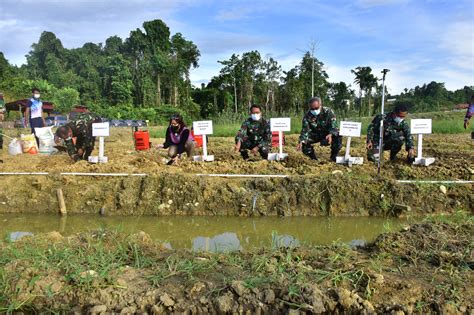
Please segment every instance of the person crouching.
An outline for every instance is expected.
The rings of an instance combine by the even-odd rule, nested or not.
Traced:
[[[189,128],[185,124],[181,115],[175,114],[171,116],[169,121],[169,125],[166,131],[166,138],[164,144],[158,146],[159,149],[168,149],[168,155],[170,159],[167,164],[170,165],[179,159],[184,152],[186,152],[187,158],[190,159],[192,158],[194,149],[195,148],[194,139]]]
[[[95,139],[92,132],[93,126],[92,128],[93,123],[99,123],[103,120],[98,116],[92,113],[82,113],[71,120],[64,126],[59,127],[56,132],[56,144],[60,144],[62,139],[71,159],[75,162],[82,160],[88,160],[89,157],[94,149]],[[77,138],[74,144],[73,138]]]

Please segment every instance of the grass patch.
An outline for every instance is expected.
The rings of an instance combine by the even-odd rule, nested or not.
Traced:
[[[307,298],[314,288],[342,288],[356,292],[364,298],[370,300],[382,284],[377,284],[377,276],[374,271],[382,273],[386,270],[393,270],[390,275],[395,276],[402,267],[407,271],[417,269],[416,273],[409,276],[437,277],[432,286],[440,295],[458,303],[462,303],[465,292],[462,279],[469,270],[467,263],[472,245],[472,220],[463,213],[455,214],[459,223],[434,222],[415,225],[404,231],[382,235],[369,247],[360,251],[351,250],[346,244],[336,242],[327,246],[272,247],[243,252],[213,253],[167,250],[147,238],[104,230],[81,234],[68,238],[50,239],[47,235],[27,238],[14,242],[0,241],[0,311],[4,312],[45,310],[35,308],[39,298],[45,306],[48,301],[58,299],[70,293],[92,296],[100,289],[113,287],[125,291],[128,285],[117,286],[117,278],[129,269],[133,275],[147,281],[138,281],[140,286],[164,288],[171,284],[179,284],[179,289],[187,290],[201,282],[202,288],[195,286],[202,296],[214,298],[230,290],[237,292],[273,289],[276,294],[275,299],[292,307],[310,309]],[[55,281],[64,284],[60,291],[54,288]],[[51,305],[46,306],[57,312],[57,306]],[[45,279],[54,279],[49,283],[44,283]],[[419,308],[424,310],[424,304],[419,304]],[[407,275],[402,275],[400,279],[406,279]]]
[[[458,134],[468,132],[464,129],[463,124],[464,112],[428,112],[426,113],[413,113],[408,116],[408,121],[412,119],[430,118],[433,120],[432,125],[432,132],[435,134]],[[241,123],[236,123],[234,119],[227,121],[223,118],[219,118],[214,124],[214,132],[212,137],[234,137],[240,127]],[[291,116],[291,131],[286,134],[299,134],[301,130],[302,116]],[[343,120],[362,122],[362,134],[366,135],[367,128],[373,117],[350,117]],[[165,138],[166,126],[154,126],[149,128],[151,137],[156,138]],[[191,122],[189,125],[192,126]]]

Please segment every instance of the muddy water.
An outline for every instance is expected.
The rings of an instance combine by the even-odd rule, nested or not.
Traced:
[[[143,231],[150,235],[152,239],[163,242],[167,246],[174,249],[183,248],[198,250],[220,251],[244,249],[266,246],[289,246],[301,244],[311,244],[320,245],[329,244],[337,240],[354,245],[373,240],[379,234],[388,230],[395,230],[408,223],[406,219],[391,219],[372,217],[301,217],[279,218],[272,217],[250,218],[228,217],[185,217],[181,216],[171,217],[101,217],[97,215],[75,215],[62,218],[55,215],[19,214],[0,214],[0,235],[14,240],[26,235],[56,231],[60,232],[65,235],[104,228],[115,229],[128,233]]]

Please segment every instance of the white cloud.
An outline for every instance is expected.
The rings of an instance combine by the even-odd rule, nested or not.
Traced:
[[[17,20],[15,19],[7,19],[5,20],[0,20],[0,29],[2,29],[4,28],[13,26],[17,24]]]
[[[235,6],[237,7],[222,9],[220,10],[215,17],[216,20],[220,22],[234,21],[248,19],[252,17],[254,17],[254,13],[259,10],[258,9],[254,7],[248,6],[241,6],[239,7]]]
[[[11,63],[19,65],[27,61],[24,56],[30,49],[30,45],[37,42],[42,31],[51,31],[60,39],[65,47],[70,48],[80,47],[86,42],[103,42],[110,36],[117,35],[123,38],[128,37],[130,31],[142,26],[143,21],[159,18],[165,20],[171,19],[176,10],[186,8],[195,4],[196,0],[119,0],[113,1],[69,0],[64,2],[56,0],[0,0],[0,10],[1,14],[0,27],[0,49]]]
[[[470,71],[473,76],[474,62],[474,24],[470,21],[458,21],[446,26],[440,37],[439,47],[444,50],[445,50],[448,55],[448,60],[451,65],[460,69]]]

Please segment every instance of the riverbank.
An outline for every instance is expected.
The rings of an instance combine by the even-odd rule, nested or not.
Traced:
[[[297,139],[296,135],[287,136],[285,151],[291,154],[286,162],[263,161],[258,158],[247,162],[242,161],[238,153],[232,151],[233,138],[210,138],[209,151],[216,156],[216,162],[202,163],[182,161],[177,165],[166,166],[165,151],[152,150],[144,152],[134,152],[130,130],[114,129],[106,145],[107,164],[93,165],[83,161],[72,164],[65,154],[50,156],[30,155],[4,156],[4,163],[0,163],[0,172],[45,172],[49,175],[1,175],[0,212],[53,213],[58,211],[57,189],[61,188],[65,197],[66,209],[71,213],[95,213],[104,208],[107,215],[221,215],[244,216],[298,216],[302,215],[357,216],[377,215],[377,216],[437,213],[474,209],[473,184],[417,183],[401,183],[400,180],[419,181],[474,181],[474,151],[469,135],[432,135],[425,137],[424,155],[436,157],[436,162],[428,167],[409,166],[403,159],[384,163],[381,177],[377,177],[377,168],[372,162],[350,168],[330,162],[328,147],[315,147],[320,160],[312,161],[295,150]],[[356,156],[366,156],[362,139],[353,139],[351,155]],[[209,177],[214,174],[261,176],[275,175],[278,177]],[[97,173],[124,174],[120,177],[92,176]],[[75,176],[70,173],[89,173],[91,176]],[[152,139],[155,144],[160,143],[163,139]],[[141,174],[147,176],[127,176],[127,174]]]
[[[168,250],[161,244],[153,242],[145,232],[130,235],[104,230],[65,237],[56,232],[33,237],[25,237],[14,243],[0,242],[0,310],[5,311],[67,311],[99,313],[111,312],[156,314],[176,312],[211,313],[243,313],[254,314],[279,313],[370,312],[385,313],[402,311],[406,313],[418,312],[469,313],[473,310],[473,284],[472,237],[474,225],[472,217],[462,216],[455,222],[426,222],[409,226],[398,232],[382,234],[366,247],[352,249],[340,242],[327,246],[301,246],[293,248],[270,247],[247,251],[223,253],[193,252],[185,250]]]

